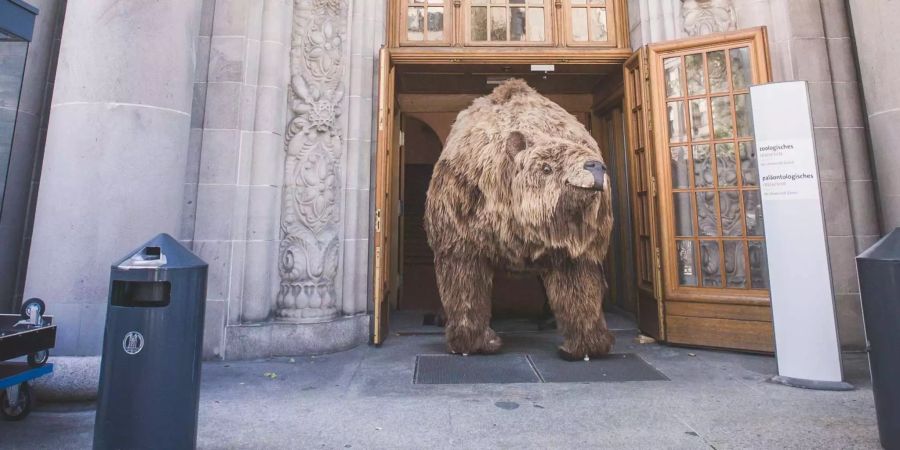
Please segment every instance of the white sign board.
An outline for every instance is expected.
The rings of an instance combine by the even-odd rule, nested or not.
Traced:
[[[779,376],[776,381],[801,387],[828,389],[844,389],[852,387],[843,381],[835,312],[816,159],[816,153],[806,81],[796,81],[754,86],[750,88],[764,220],[777,358]]]

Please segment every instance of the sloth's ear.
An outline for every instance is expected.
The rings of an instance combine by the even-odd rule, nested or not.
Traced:
[[[526,149],[528,145],[527,141],[525,137],[521,132],[517,131],[512,131],[507,138],[506,147],[507,152],[510,156],[514,156],[521,151]]]

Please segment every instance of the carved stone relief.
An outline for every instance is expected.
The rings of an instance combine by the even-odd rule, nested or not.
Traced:
[[[692,36],[699,36],[717,32],[722,32],[736,29],[737,23],[735,9],[733,4],[733,0],[683,0],[682,9],[683,28],[687,35]]]
[[[279,269],[281,284],[277,300],[276,319],[290,321],[323,320],[336,316],[341,307],[337,304],[335,284],[339,265],[340,246],[340,169],[344,130],[340,127],[341,104],[344,93],[344,49],[347,26],[348,0],[294,0],[294,10],[291,49],[289,103],[293,115],[286,132],[286,154]]]

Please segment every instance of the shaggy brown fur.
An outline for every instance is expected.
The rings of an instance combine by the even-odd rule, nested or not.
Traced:
[[[565,342],[559,349],[564,357],[572,359],[609,353],[615,337],[608,331],[602,310],[602,290],[604,283],[601,263],[607,251],[613,221],[608,176],[589,171],[587,167],[605,167],[598,145],[580,122],[559,106],[536,92],[521,80],[509,80],[459,114],[435,169],[427,194],[425,228],[434,253],[438,286],[447,321],[446,332],[448,351],[455,353],[492,353],[501,349],[501,340],[490,327],[492,279],[495,270],[540,272]]]

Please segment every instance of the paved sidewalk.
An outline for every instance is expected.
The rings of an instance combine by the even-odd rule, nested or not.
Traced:
[[[203,369],[199,440],[200,448],[381,448],[385,449],[570,448],[879,448],[874,408],[863,355],[847,355],[849,380],[860,388],[847,392],[827,392],[796,389],[765,382],[777,370],[772,357],[633,343],[635,330],[618,330],[616,352],[635,352],[672,380],[668,381],[455,385],[413,385],[412,380],[416,353],[443,353],[443,341],[440,335],[393,336],[380,348],[364,346],[340,354],[246,362],[206,363]],[[41,405],[22,423],[0,423],[0,448],[90,448],[94,412],[91,405]],[[553,333],[515,333],[504,335],[506,352],[552,352],[557,338]]]

